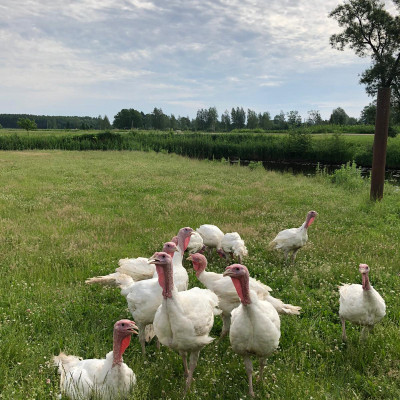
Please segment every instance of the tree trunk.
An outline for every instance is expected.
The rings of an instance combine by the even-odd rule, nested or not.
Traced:
[[[375,129],[373,148],[373,156],[371,178],[371,183],[370,198],[374,201],[383,199],[383,194],[385,175],[386,154],[388,133],[390,105],[390,97],[391,91],[390,87],[386,87],[378,89]]]

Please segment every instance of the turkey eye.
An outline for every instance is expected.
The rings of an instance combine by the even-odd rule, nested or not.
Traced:
[[[122,324],[123,328],[125,325],[123,322]]]

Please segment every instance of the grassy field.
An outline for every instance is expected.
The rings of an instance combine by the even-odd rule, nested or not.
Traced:
[[[55,399],[59,391],[59,377],[48,361],[61,350],[87,358],[102,358],[112,347],[112,328],[115,321],[130,316],[125,300],[117,290],[84,285],[85,278],[113,271],[120,257],[149,256],[184,226],[197,227],[204,223],[216,223],[224,232],[238,231],[248,246],[249,256],[245,261],[252,275],[271,286],[276,297],[303,308],[301,316],[282,316],[280,348],[268,361],[264,381],[254,385],[257,399],[400,399],[400,317],[399,290],[400,191],[386,184],[384,201],[374,204],[369,201],[369,187],[356,177],[337,179],[335,184],[323,175],[313,178],[268,172],[261,168],[250,169],[217,162],[190,160],[174,155],[133,152],[89,152],[28,151],[0,153],[0,349],[0,399]],[[183,369],[180,357],[163,346],[159,354],[153,341],[148,347],[148,359],[142,357],[138,340],[134,337],[123,358],[136,374],[138,383],[129,399],[181,399],[183,395]],[[246,377],[242,360],[232,352],[227,339],[220,343],[215,342],[203,349],[195,374],[195,381],[188,399],[248,399]],[[369,264],[371,282],[386,300],[388,314],[364,343],[359,342],[360,328],[348,324],[348,343],[343,345],[338,314],[338,285],[342,282],[361,283],[358,266],[360,262]],[[280,255],[267,250],[267,244],[281,229],[301,225],[309,209],[317,210],[319,215],[309,231],[309,244],[297,254],[296,266],[285,266]],[[214,254],[209,260],[209,269],[222,272],[226,264]],[[221,320],[217,317],[211,335],[217,338],[221,329]],[[201,285],[190,272],[190,287]]]

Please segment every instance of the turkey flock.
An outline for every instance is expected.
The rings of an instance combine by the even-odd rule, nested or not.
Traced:
[[[271,295],[272,289],[264,283],[251,277],[248,268],[242,264],[248,253],[245,243],[237,232],[224,234],[216,225],[205,224],[194,230],[188,226],[180,229],[177,235],[163,245],[162,251],[156,252],[150,257],[127,258],[119,260],[119,267],[112,273],[87,279],[86,284],[97,284],[119,288],[126,301],[133,320],[125,319],[116,322],[113,331],[113,348],[104,359],[83,359],[62,353],[52,359],[60,375],[61,394],[71,399],[89,399],[93,397],[106,400],[127,398],[136,382],[136,375],[129,366],[123,362],[122,355],[129,345],[132,334],[137,334],[143,355],[146,356],[146,343],[153,339],[159,348],[161,344],[177,352],[182,359],[185,382],[185,393],[189,392],[201,350],[215,339],[210,336],[215,316],[221,316],[223,324],[219,342],[228,334],[233,351],[242,357],[247,376],[249,395],[254,396],[253,381],[253,357],[259,357],[258,380],[262,381],[266,358],[277,350],[281,333],[280,328],[280,315],[299,315],[301,307],[285,303]],[[362,284],[343,285],[339,288],[340,300],[339,316],[342,324],[342,341],[346,340],[345,321],[363,326],[362,338],[385,314],[385,302],[369,281],[369,266],[361,263],[359,269],[362,276]],[[314,211],[309,211],[301,227],[282,230],[270,243],[269,249],[282,250],[286,264],[290,254],[293,265],[297,253],[308,241],[307,231],[318,214]],[[207,257],[203,254],[210,254],[213,250],[229,264],[223,273],[207,272]],[[206,289],[195,287],[188,289],[189,280],[187,271],[183,264],[185,251],[197,278]]]

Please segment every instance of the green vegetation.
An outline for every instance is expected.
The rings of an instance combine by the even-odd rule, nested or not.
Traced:
[[[19,127],[18,120],[34,120],[39,129],[85,129],[83,130],[95,129],[102,130],[111,128],[111,125],[107,116],[102,117],[100,115],[96,118],[86,116],[82,117],[74,116],[49,116],[25,114],[0,114],[0,123],[5,128],[14,129]]]
[[[25,129],[27,132],[31,130],[35,130],[37,129],[37,125],[34,120],[32,120],[28,118],[20,118],[17,122],[18,126],[22,129]]]
[[[161,108],[154,108],[152,112],[147,114],[134,109],[123,109],[115,115],[112,126],[107,116],[90,117],[66,116],[52,116],[17,114],[0,114],[0,123],[7,129],[14,129],[18,127],[17,122],[19,118],[30,118],[36,121],[39,129],[45,129],[52,130],[57,129],[108,130],[112,128],[121,130],[136,129],[146,130],[214,132],[246,131],[273,132],[286,132],[290,129],[295,129],[299,128],[308,129],[315,133],[374,133],[375,116],[374,112],[376,108],[373,103],[364,108],[359,119],[353,117],[349,117],[345,111],[339,107],[333,110],[329,120],[323,120],[318,110],[309,110],[304,123],[298,111],[281,112],[272,118],[268,111],[257,113],[249,108],[247,112],[241,107],[232,108],[230,112],[226,110],[219,116],[216,107],[198,110],[195,118],[184,117],[164,114]],[[390,118],[390,124],[394,127],[390,134],[395,135],[398,131],[400,123],[400,109],[393,105]]]
[[[249,256],[245,261],[252,275],[271,286],[275,296],[304,308],[300,317],[282,316],[280,349],[268,359],[264,382],[255,384],[256,397],[262,399],[400,399],[399,280],[400,192],[394,187],[386,184],[384,201],[375,204],[369,201],[369,186],[351,171],[344,171],[332,181],[322,173],[314,178],[267,172],[254,163],[251,169],[218,162],[191,160],[174,155],[134,152],[86,152],[29,151],[1,153],[0,234],[0,399],[57,399],[59,380],[56,371],[49,363],[52,356],[61,350],[87,358],[103,357],[112,347],[112,326],[116,320],[130,316],[124,299],[117,290],[85,286],[84,279],[112,271],[121,257],[150,255],[183,226],[197,227],[203,223],[215,223],[225,232],[239,231],[248,246]],[[215,342],[203,349],[195,375],[195,381],[188,399],[247,399],[247,382],[242,360],[231,351],[228,339],[220,343]],[[123,358],[136,374],[139,382],[130,399],[183,399],[183,370],[180,356],[163,347],[158,354],[154,341],[148,347],[148,358],[143,360],[138,342],[134,337]],[[386,300],[387,315],[365,342],[360,344],[360,328],[348,324],[348,344],[341,344],[341,329],[338,314],[338,285],[342,282],[361,282],[358,266],[360,262],[369,263],[371,282]],[[309,209],[317,210],[319,215],[309,231],[309,244],[299,252],[295,266],[284,266],[281,255],[267,250],[267,244],[280,229],[301,225]],[[209,260],[209,269],[222,272],[226,264],[214,254]],[[217,318],[211,335],[217,338],[221,329],[221,320]],[[190,287],[200,284],[190,273]],[[349,173],[352,179],[343,179]]]
[[[194,158],[242,160],[255,161],[288,161],[333,164],[343,164],[350,161],[354,161],[360,166],[370,166],[372,159],[372,150],[373,136],[367,136],[363,135],[351,136],[337,134],[331,135],[313,135],[304,129],[291,130],[288,134],[269,134],[245,132],[219,133],[180,133],[157,131],[142,131],[74,133],[59,131],[53,134],[11,134],[1,133],[0,138],[0,150],[60,149],[67,150],[137,150],[173,153]],[[389,138],[387,157],[387,168],[400,168],[400,138]]]

